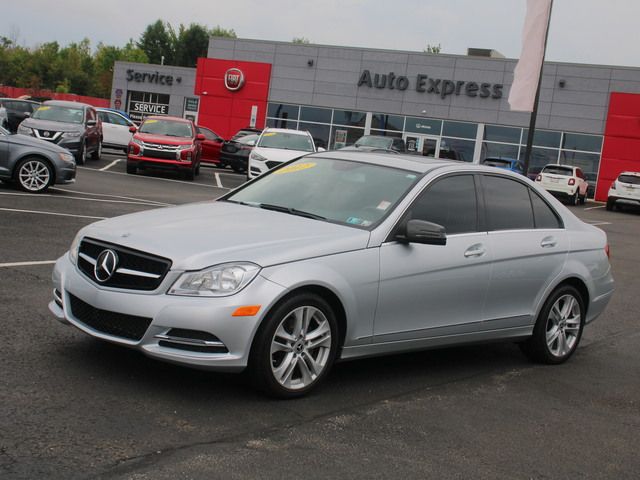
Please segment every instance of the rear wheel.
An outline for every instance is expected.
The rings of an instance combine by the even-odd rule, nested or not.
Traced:
[[[102,142],[101,139],[98,143],[97,149],[92,153],[92,157],[90,157],[94,160],[98,160],[101,158],[102,152]]]
[[[257,385],[271,395],[281,398],[290,398],[302,396],[318,386],[328,373],[335,359],[338,342],[338,333],[336,317],[330,305],[320,296],[309,293],[301,293],[286,300],[274,309],[268,316],[255,338],[251,354],[250,367]]]
[[[585,195],[580,195],[579,198],[579,203],[582,205],[584,205],[586,200],[586,192]]]
[[[533,360],[541,363],[554,364],[562,363],[570,358],[576,349],[580,340],[584,326],[585,314],[584,300],[578,290],[569,285],[564,285],[555,290],[546,301],[539,315],[535,325],[532,337],[522,345],[523,352]]]
[[[83,143],[80,148],[76,156],[76,161],[77,165],[84,165],[86,162],[87,154],[86,150],[86,145],[87,144]]]
[[[20,189],[33,193],[40,193],[46,191],[52,182],[53,178],[52,168],[43,159],[30,157],[22,160],[18,165],[14,173],[15,180]]]

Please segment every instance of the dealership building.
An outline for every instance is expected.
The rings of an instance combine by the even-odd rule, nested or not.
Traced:
[[[121,62],[115,64],[111,103],[114,108],[125,110],[136,120],[152,114],[187,117],[227,138],[241,128],[249,126],[291,128],[310,131],[319,146],[330,149],[339,148],[366,134],[404,137],[410,153],[479,163],[487,157],[523,158],[530,119],[529,113],[511,112],[507,100],[517,60],[504,58],[493,50],[469,49],[468,55],[452,55],[213,37],[210,41],[207,58],[200,58],[196,69],[190,68]],[[619,172],[627,170],[640,171],[640,68],[545,62],[530,170],[535,172],[550,162],[580,166],[593,186],[597,182],[596,199],[605,199],[609,185]]]

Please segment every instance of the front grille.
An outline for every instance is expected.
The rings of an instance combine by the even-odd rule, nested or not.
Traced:
[[[80,244],[78,259],[78,267],[83,274],[99,285],[116,288],[151,291],[157,289],[172,266],[171,260],[165,258],[152,255],[117,245],[85,237]],[[103,282],[96,279],[95,268],[98,257],[104,250],[111,250],[116,253],[117,261],[113,275],[107,280]]]
[[[138,341],[143,337],[152,320],[151,318],[142,317],[103,310],[94,307],[69,293],[69,297],[72,315],[79,321],[88,326],[100,332],[110,335]]]
[[[35,136],[40,139],[55,143],[58,143],[62,136],[62,132],[40,129],[34,129]]]
[[[178,154],[174,151],[157,150],[145,148],[143,154],[145,157],[163,159],[175,160],[178,158]]]
[[[282,162],[272,161],[267,161],[266,164],[266,166],[270,169],[274,168],[280,165],[281,165]]]
[[[236,146],[229,144],[224,144],[221,150],[227,152],[234,153],[238,151],[238,149]]]

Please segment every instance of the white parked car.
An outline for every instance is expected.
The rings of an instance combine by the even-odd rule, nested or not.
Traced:
[[[308,131],[302,131],[290,129],[267,128],[261,134],[256,144],[249,157],[248,167],[248,178],[254,178],[281,164],[282,163],[307,154],[317,152],[315,144],[311,135]]]
[[[574,205],[580,204],[584,204],[587,195],[588,183],[582,170],[578,167],[567,165],[549,164],[542,169],[534,181],[539,184],[550,193],[555,196],[565,200]]]
[[[130,131],[130,127],[135,125],[132,121],[116,111],[109,109],[97,108],[96,110],[102,123],[103,135],[103,147],[108,148],[120,149],[126,152],[130,141],[133,135]]]
[[[612,184],[609,190],[606,207],[607,210],[612,210],[620,204],[631,204],[640,205],[640,172],[622,172]]]

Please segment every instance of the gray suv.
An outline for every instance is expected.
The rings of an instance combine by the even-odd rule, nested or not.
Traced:
[[[103,135],[101,122],[97,115],[96,110],[92,106],[77,102],[51,100],[45,102],[33,113],[31,117],[24,120],[18,127],[18,134],[29,135],[56,144],[71,151],[75,156],[77,164],[81,165],[85,163],[88,153],[94,159],[99,159],[101,155]]]

